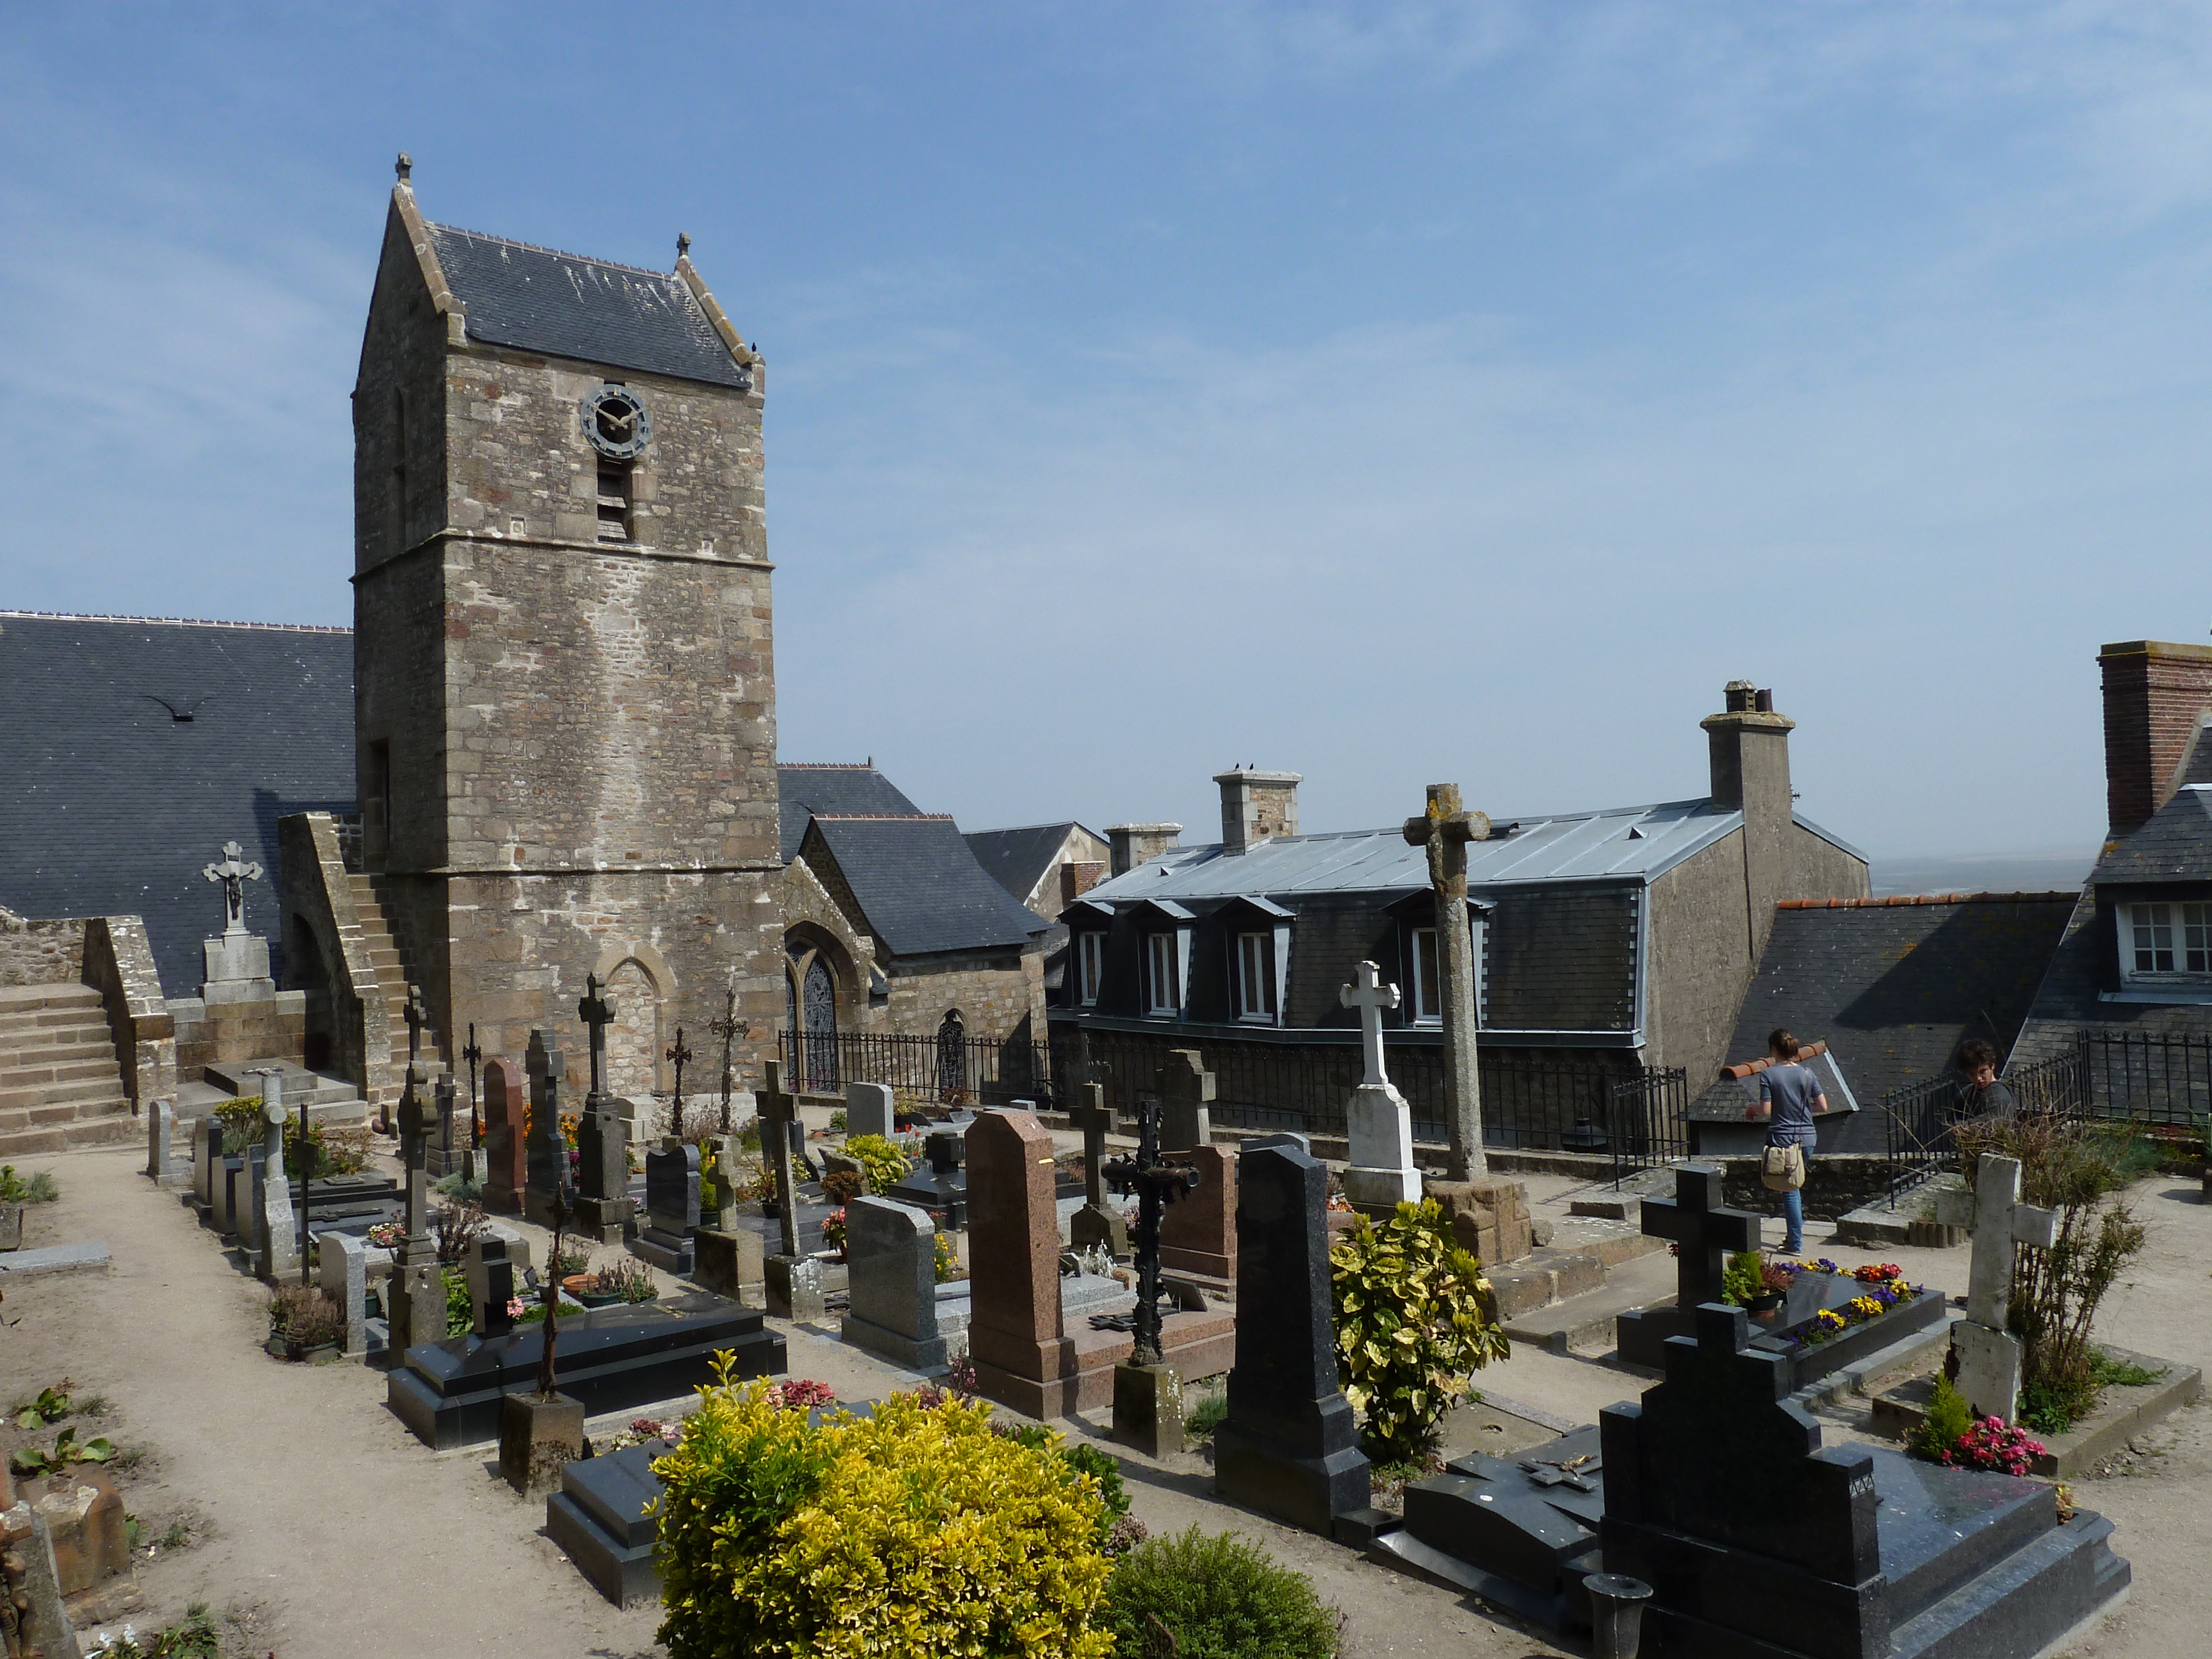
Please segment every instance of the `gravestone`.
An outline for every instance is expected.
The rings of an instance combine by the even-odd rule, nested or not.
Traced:
[[[1236,1285],[1237,1274],[1237,1188],[1239,1159],[1228,1147],[1201,1144],[1176,1154],[1178,1161],[1198,1168],[1199,1185],[1163,1213],[1160,1261],[1163,1271],[1189,1278],[1224,1293]]]
[[[957,1231],[968,1224],[968,1174],[964,1166],[966,1122],[933,1129],[925,1137],[923,1164],[912,1170],[883,1195],[925,1209],[945,1227]]]
[[[878,1197],[860,1197],[847,1206],[847,1244],[850,1310],[841,1324],[842,1339],[912,1370],[935,1371],[949,1364],[947,1341],[938,1329],[934,1227],[925,1211]]]
[[[635,1227],[635,1200],[629,1195],[629,1101],[604,1095],[598,1097],[597,1109],[587,1109],[579,1121],[579,1192],[569,1225],[574,1232],[606,1244],[620,1243]]]
[[[1327,1222],[1328,1169],[1299,1146],[1248,1145],[1243,1157],[1236,1214],[1238,1248],[1236,1364],[1227,1379],[1227,1414],[1213,1437],[1216,1487],[1225,1497],[1278,1520],[1328,1537],[1335,1516],[1369,1506],[1369,1462],[1358,1449],[1355,1415],[1338,1385]]]
[[[864,1082],[849,1082],[846,1086],[847,1136],[875,1135],[889,1138],[895,1133],[894,1091],[885,1085]]]
[[[495,1058],[487,1064],[484,1073],[485,1146],[488,1166],[483,1200],[484,1208],[497,1213],[516,1214],[524,1209],[526,1184],[526,1097],[518,1069],[507,1060]]]
[[[396,1250],[385,1304],[392,1350],[403,1357],[413,1346],[441,1342],[447,1335],[446,1296],[435,1243],[429,1232],[425,1166],[430,1128],[429,1115],[419,1093],[419,1071],[410,1065],[408,1086],[401,1099],[398,1122],[406,1185],[404,1235]]]
[[[318,1264],[321,1289],[344,1310],[345,1332],[343,1352],[349,1357],[361,1357],[367,1353],[366,1308],[367,1280],[366,1243],[362,1237],[343,1231],[328,1231],[318,1237]]]
[[[1340,988],[1340,1005],[1357,1010],[1360,1022],[1364,1072],[1347,1110],[1348,1165],[1340,1179],[1344,1194],[1357,1209],[1388,1216],[1400,1202],[1417,1201],[1421,1195],[1420,1173],[1413,1160],[1410,1108],[1387,1076],[1381,1013],[1400,1006],[1400,988],[1380,984],[1377,965],[1364,960],[1355,967],[1355,983]]]
[[[1971,1229],[1972,1242],[1966,1317],[1951,1326],[1951,1349],[1956,1358],[1955,1386],[1977,1415],[2001,1417],[2009,1423],[2016,1419],[2022,1362],[2021,1342],[2007,1328],[2016,1246],[2050,1249],[2055,1242],[2057,1219],[2055,1211],[2021,1204],[2021,1164],[2016,1158],[1984,1153],[1978,1158],[1973,1188],[1938,1192],[1936,1220],[1942,1224]]]
[[[530,1109],[524,1146],[527,1183],[525,1192],[524,1214],[531,1221],[550,1228],[555,1196],[568,1178],[569,1159],[566,1138],[560,1124],[560,1092],[564,1060],[560,1051],[551,1046],[544,1030],[532,1030],[525,1057],[530,1087]]]
[[[1747,1349],[1748,1326],[1742,1309],[1710,1303],[1694,1310],[1694,1332],[1666,1343],[1664,1382],[1601,1414],[1603,1566],[1652,1585],[1642,1650],[1657,1656],[1726,1654],[1739,1659],[1920,1659],[1923,1655],[2034,1655],[2069,1639],[2125,1593],[2130,1570],[2110,1548],[2111,1522],[2084,1510],[2059,1523],[2053,1488],[2039,1481],[1917,1462],[1888,1448],[1823,1447],[1820,1425],[1790,1396],[1790,1372],[1783,1356]]]
[[[1178,1152],[1211,1143],[1210,1104],[1216,1097],[1216,1078],[1204,1066],[1200,1053],[1194,1049],[1171,1050],[1155,1073],[1154,1088],[1161,1104],[1161,1150],[1164,1152]]]
[[[40,1652],[45,1659],[76,1659],[81,1648],[65,1607],[49,1520],[38,1505],[27,1504],[27,1534],[9,1550],[21,1563],[9,1576],[20,1583],[0,1579],[0,1594],[10,1595],[14,1626],[10,1647],[26,1652]],[[17,1594],[21,1598],[19,1605],[11,1599]]]
[[[1723,1206],[1723,1172],[1712,1166],[1689,1164],[1678,1169],[1674,1199],[1646,1199],[1641,1203],[1642,1232],[1673,1241],[1677,1248],[1677,1294],[1674,1306],[1650,1308],[1620,1315],[1616,1322],[1618,1353],[1621,1360],[1656,1369],[1662,1365],[1667,1340],[1695,1330],[1695,1310],[1702,1304],[1723,1302],[1723,1282],[1728,1255],[1757,1247],[1760,1218],[1750,1212]]]
[[[258,1143],[239,1155],[226,1155],[222,1161],[222,1189],[216,1212],[220,1230],[234,1239],[242,1249],[255,1249],[253,1185],[264,1150]]]
[[[659,1524],[653,1508],[664,1486],[649,1466],[669,1449],[665,1443],[656,1440],[569,1463],[562,1471],[561,1490],[548,1498],[545,1532],[602,1595],[618,1607],[661,1600],[661,1581],[654,1554]]]
[[[760,1234],[745,1227],[728,1231],[702,1228],[693,1237],[695,1261],[691,1281],[702,1289],[735,1300],[743,1300],[750,1291],[765,1291],[765,1241]]]
[[[1077,1251],[1101,1248],[1117,1261],[1127,1258],[1130,1248],[1126,1218],[1118,1206],[1109,1202],[1103,1176],[1107,1135],[1114,1127],[1112,1112],[1106,1104],[1103,1085],[1091,1083],[1080,1086],[1078,1103],[1070,1112],[1071,1121],[1085,1136],[1085,1203],[1070,1218],[1069,1243]]]
[[[641,1237],[629,1243],[631,1251],[661,1269],[681,1277],[690,1275],[696,1267],[693,1238],[699,1224],[701,1181],[698,1148],[672,1134],[665,1139],[662,1147],[646,1155],[647,1224]]]
[[[153,1101],[147,1110],[148,1150],[147,1175],[161,1187],[172,1188],[192,1183],[193,1176],[179,1160],[175,1152],[176,1124],[173,1102],[165,1099]]]
[[[507,1310],[516,1294],[514,1266],[508,1259],[507,1241],[497,1237],[479,1237],[471,1243],[465,1272],[472,1314],[472,1333],[480,1340],[505,1335],[514,1328],[514,1321]]]
[[[426,1153],[426,1169],[430,1176],[437,1180],[459,1170],[461,1164],[460,1152],[466,1148],[456,1145],[456,1085],[451,1076],[441,1076],[433,1085],[433,1108],[434,1124],[432,1142]],[[462,1126],[461,1139],[465,1141],[465,1125]]]
[[[255,1224],[258,1277],[273,1285],[297,1277],[300,1264],[297,1223],[291,1200],[290,1182],[284,1164],[284,1129],[291,1115],[283,1102],[281,1074],[264,1074],[262,1113],[264,1131],[262,1162],[254,1179]]]
[[[191,1132],[193,1162],[194,1198],[204,1215],[216,1209],[222,1157],[223,1130],[221,1121],[211,1113],[193,1121]]]
[[[728,1232],[740,1227],[738,1194],[743,1177],[739,1159],[740,1148],[737,1136],[733,1135],[708,1135],[701,1142],[701,1229]]]

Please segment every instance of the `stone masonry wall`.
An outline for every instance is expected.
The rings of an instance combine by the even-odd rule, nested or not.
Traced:
[[[1041,1042],[1047,1040],[1042,953],[1035,949],[976,962],[949,958],[896,958],[887,967],[890,991],[884,1029],[893,1034],[934,1036],[947,1010],[958,1010],[969,1039],[1020,1038]]]
[[[82,969],[85,921],[81,919],[24,920],[0,927],[0,986],[13,987],[79,982]]]

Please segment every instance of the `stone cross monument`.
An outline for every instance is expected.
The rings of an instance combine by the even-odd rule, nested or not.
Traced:
[[[780,1223],[780,1252],[763,1260],[769,1310],[781,1318],[799,1319],[819,1317],[824,1310],[820,1263],[799,1252],[797,1184],[791,1156],[791,1127],[798,1122],[796,1097],[783,1088],[781,1061],[771,1060],[763,1062],[763,1084],[757,1097],[761,1148],[773,1177]]]
[[[2050,1249],[2056,1241],[2057,1212],[2021,1204],[2021,1168],[2019,1159],[1984,1153],[1978,1159],[1972,1190],[1947,1190],[1937,1194],[1937,1220],[1942,1224],[1972,1229],[1972,1255],[1966,1316],[1952,1327],[1952,1348],[1958,1359],[1956,1386],[1977,1415],[2015,1419],[2021,1377],[2021,1342],[2006,1328],[2016,1246]]]
[[[617,1098],[605,1092],[605,1030],[615,1016],[595,976],[589,976],[586,996],[579,1003],[579,1017],[588,1028],[591,1085],[578,1126],[579,1177],[570,1217],[573,1228],[605,1243],[619,1243],[634,1231],[635,1203],[629,1195],[629,1132]]]
[[[1477,1042],[1478,1020],[1467,875],[1467,843],[1488,839],[1492,827],[1486,814],[1464,811],[1457,784],[1429,785],[1425,814],[1407,820],[1402,831],[1408,844],[1425,846],[1436,903],[1436,930],[1440,957],[1438,977],[1446,1065],[1446,1113],[1450,1146],[1447,1179],[1463,1182],[1487,1174],[1480,1116]]]
[[[1107,1202],[1103,1170],[1106,1136],[1114,1126],[1113,1115],[1106,1104],[1104,1086],[1091,1081],[1078,1089],[1078,1103],[1069,1113],[1072,1126],[1080,1130],[1085,1137],[1085,1204],[1070,1218],[1070,1243],[1075,1249],[1103,1248],[1117,1260],[1127,1257],[1130,1249],[1127,1222],[1118,1209]]]
[[[410,1085],[402,1098],[398,1126],[405,1176],[405,1231],[394,1260],[389,1315],[392,1348],[403,1357],[409,1347],[442,1340],[446,1335],[445,1293],[434,1240],[430,1237],[425,1187],[425,1169],[429,1115],[414,1084],[417,1069],[410,1065]]]
[[[224,843],[222,860],[205,866],[203,873],[205,880],[222,884],[226,911],[225,935],[244,935],[245,881],[260,879],[264,872],[258,863],[243,860],[240,844],[234,841]]]
[[[1340,988],[1340,1005],[1358,1011],[1362,1031],[1363,1080],[1355,1091],[1347,1115],[1350,1165],[1341,1177],[1344,1194],[1357,1208],[1388,1213],[1401,1201],[1417,1201],[1421,1194],[1420,1175],[1413,1162],[1409,1106],[1387,1077],[1381,1018],[1383,1010],[1398,1007],[1401,996],[1397,985],[1382,985],[1376,963],[1365,960],[1356,965],[1354,984]]]

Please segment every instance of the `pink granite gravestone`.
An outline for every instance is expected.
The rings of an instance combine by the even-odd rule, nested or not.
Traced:
[[[525,1133],[527,1093],[520,1068],[505,1059],[494,1059],[487,1064],[484,1073],[485,1149],[489,1167],[483,1201],[486,1209],[502,1213],[519,1213],[523,1208],[526,1179]]]

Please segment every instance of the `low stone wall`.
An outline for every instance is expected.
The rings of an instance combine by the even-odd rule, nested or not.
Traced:
[[[283,1059],[304,1066],[307,1028],[306,992],[295,990],[239,1000],[209,1003],[197,998],[172,1000],[167,1006],[175,1022],[175,1069],[181,1080],[202,1080],[207,1065],[262,1059]]]
[[[143,921],[136,916],[93,918],[85,924],[82,980],[102,994],[124,1082],[136,1110],[142,1115],[149,1101],[175,1094],[178,1078],[174,1024],[169,1013]]]
[[[82,982],[86,921],[82,919],[27,920],[0,912],[0,988]]]

